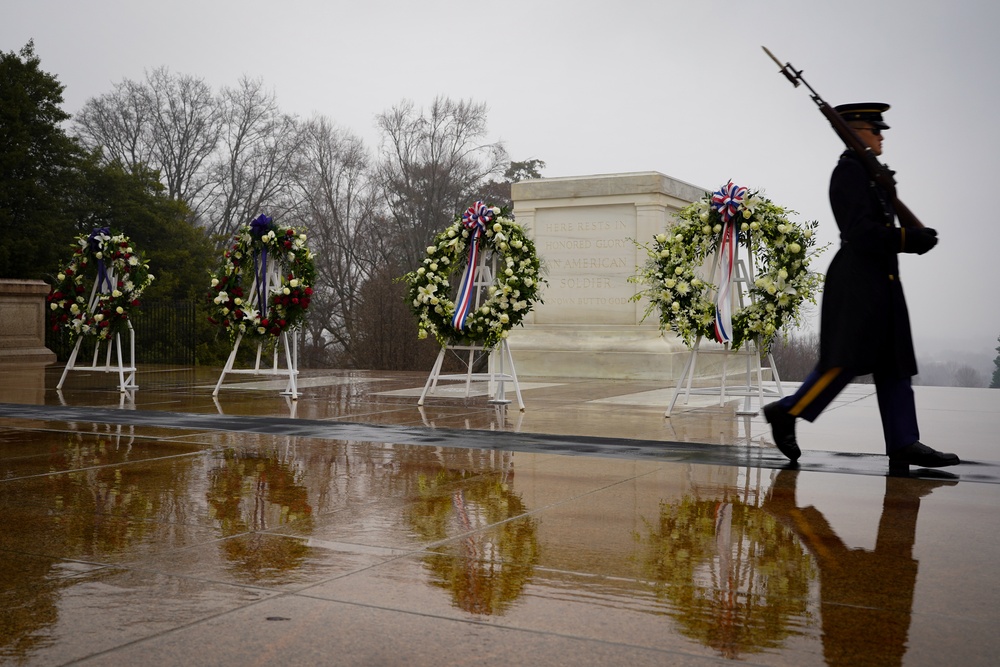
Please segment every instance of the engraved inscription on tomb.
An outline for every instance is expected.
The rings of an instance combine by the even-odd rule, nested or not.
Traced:
[[[612,205],[580,208],[540,209],[535,214],[535,236],[537,250],[548,270],[548,285],[544,294],[544,307],[537,311],[537,323],[630,324],[635,322],[635,305],[629,301],[635,289],[626,279],[635,272],[636,250],[631,238],[635,238],[636,223],[634,205]]]

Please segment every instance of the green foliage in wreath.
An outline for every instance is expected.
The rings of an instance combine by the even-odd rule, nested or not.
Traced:
[[[732,313],[732,349],[737,350],[748,341],[756,340],[762,353],[768,351],[778,331],[790,323],[799,324],[803,302],[815,303],[823,276],[808,270],[809,264],[825,247],[814,250],[816,221],[799,224],[789,221],[788,216],[796,212],[780,207],[753,190],[743,198],[735,215],[740,245],[752,255],[755,279],[749,290],[750,303]],[[629,281],[644,286],[631,300],[649,299],[644,317],[657,309],[661,330],[675,331],[690,348],[699,336],[714,340],[715,305],[712,299],[717,287],[700,275],[702,268],[718,248],[723,228],[722,216],[713,207],[710,193],[676,213],[676,224],[664,233],[658,234],[651,245],[638,244],[649,254],[645,266]]]
[[[242,333],[245,338],[273,338],[287,330],[299,327],[304,321],[313,294],[316,272],[313,256],[306,243],[307,235],[295,229],[277,224],[269,217],[261,215],[234,235],[230,248],[225,251],[222,263],[212,274],[209,292],[211,322],[220,326],[233,338]],[[255,272],[261,270],[265,251],[267,263],[276,262],[280,268],[280,284],[273,287],[267,297],[267,306],[262,313],[256,295],[251,294]]]
[[[457,216],[453,224],[436,236],[421,266],[402,277],[408,285],[407,300],[418,320],[418,336],[422,339],[432,334],[441,344],[480,344],[488,349],[494,347],[507,337],[511,328],[521,323],[536,302],[541,303],[539,292],[544,280],[540,275],[541,266],[533,242],[513,219],[506,208],[488,207],[493,216],[480,238],[480,252],[486,254],[488,264],[491,254],[499,259],[494,283],[488,287],[487,298],[476,308],[470,308],[462,330],[458,332],[451,322],[457,305],[449,296],[452,290],[450,278],[456,270],[461,274],[467,264],[468,246],[471,233],[463,224],[461,216]]]
[[[140,296],[155,278],[141,255],[135,251],[128,237],[119,233],[113,233],[107,228],[100,228],[77,237],[73,243],[73,257],[59,272],[47,298],[50,325],[53,331],[66,330],[72,341],[81,336],[107,340],[118,334],[127,332],[130,314],[140,305]],[[91,309],[87,285],[97,288],[97,299]]]

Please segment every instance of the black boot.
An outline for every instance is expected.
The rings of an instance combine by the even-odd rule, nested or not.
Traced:
[[[889,453],[890,470],[897,470],[912,466],[928,468],[936,468],[957,465],[961,462],[958,456],[952,453],[944,453],[936,450],[917,441],[910,445]]]
[[[795,435],[795,418],[780,406],[778,402],[773,402],[763,408],[765,420],[771,425],[773,438],[778,449],[793,463],[797,461],[801,454]]]

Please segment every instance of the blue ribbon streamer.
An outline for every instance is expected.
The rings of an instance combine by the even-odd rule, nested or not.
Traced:
[[[257,284],[258,308],[263,318],[267,310],[267,297],[266,284],[268,255],[266,246],[263,246],[259,254],[254,253],[254,270]],[[250,223],[250,234],[260,239],[271,230],[273,221],[271,217],[261,214]]]

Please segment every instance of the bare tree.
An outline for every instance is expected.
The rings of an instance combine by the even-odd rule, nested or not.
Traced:
[[[969,365],[963,364],[956,369],[953,376],[953,382],[955,387],[987,387],[985,376]]]
[[[205,226],[212,233],[227,236],[263,212],[274,217],[291,212],[297,205],[293,193],[303,140],[298,123],[294,117],[281,113],[274,94],[264,90],[261,80],[243,78],[236,87],[223,89],[219,98],[220,137],[217,157],[212,163],[206,178],[208,184],[201,207],[205,217]]]
[[[147,88],[141,83],[126,79],[115,85],[113,92],[88,100],[73,121],[74,132],[88,148],[102,150],[104,159],[133,173],[142,168],[159,168],[153,162],[153,142],[152,138],[153,110]]]
[[[203,169],[204,165],[216,149],[221,130],[219,106],[210,88],[203,79],[187,75],[173,75],[164,66],[147,73],[146,83],[152,111],[152,123],[153,167],[160,169],[169,198],[185,201],[197,215],[200,196],[207,184]]]
[[[301,202],[300,213],[310,233],[310,245],[316,257],[318,277],[307,327],[307,353],[312,363],[351,360],[353,321],[362,296],[362,287],[378,268],[387,264],[386,234],[376,217],[376,192],[371,180],[370,155],[360,138],[336,127],[327,118],[316,118],[302,127],[301,168],[297,174]]]
[[[394,238],[399,247],[399,256],[404,266],[413,267],[424,257],[426,245],[436,232],[449,223],[455,214],[475,200],[478,190],[489,178],[502,175],[508,163],[506,150],[500,142],[487,143],[486,104],[437,97],[428,110],[417,110],[411,102],[403,102],[377,117],[377,124],[383,138],[377,172]]]
[[[102,149],[105,161],[118,164],[133,173],[142,167],[158,171],[170,198],[183,201],[197,214],[208,181],[205,169],[207,161],[216,149],[220,131],[220,115],[217,100],[204,80],[192,76],[171,74],[165,67],[148,71],[144,82],[124,80],[110,93],[87,101],[75,120],[74,129],[86,147]]]

